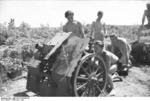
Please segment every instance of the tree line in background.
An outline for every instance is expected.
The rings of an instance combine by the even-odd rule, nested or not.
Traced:
[[[15,40],[19,38],[28,38],[32,39],[32,38],[36,39],[51,38],[55,35],[55,33],[59,32],[60,29],[58,28],[50,28],[49,25],[42,25],[38,28],[30,28],[32,27],[28,24],[24,22],[23,22],[18,26],[20,27],[16,27],[15,24],[15,19],[10,19],[10,22],[9,22],[7,27],[5,24],[0,24],[0,45],[5,44],[3,43],[7,44],[7,42],[12,41],[11,44],[13,44],[13,40]]]
[[[62,26],[61,26],[58,28],[53,28],[48,25],[41,25],[41,26],[36,28],[32,28],[28,23],[23,22],[18,26],[20,27],[16,27],[15,24],[15,19],[10,19],[10,22],[9,22],[7,27],[6,24],[1,24],[0,22],[0,45],[9,43],[13,44],[13,40],[15,40],[22,37],[26,38],[35,39],[39,39],[52,38],[55,34],[56,33],[61,31],[62,30]],[[114,25],[106,25],[107,34],[116,33],[120,36],[122,36],[128,39],[132,40],[136,39],[138,31],[138,25],[129,25],[131,26],[122,25],[118,26]],[[85,24],[83,25],[85,33],[86,34],[90,33],[90,24]]]

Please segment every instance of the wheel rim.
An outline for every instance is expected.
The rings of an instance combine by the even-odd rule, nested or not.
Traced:
[[[106,67],[102,59],[94,55],[90,55],[88,56],[84,59],[81,62],[77,68],[75,72],[74,80],[73,84],[74,82],[74,92],[75,96],[99,96],[104,93],[103,92],[103,91],[106,85],[107,72]]]

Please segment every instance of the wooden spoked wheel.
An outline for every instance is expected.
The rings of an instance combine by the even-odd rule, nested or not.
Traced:
[[[106,67],[102,58],[95,56],[97,55],[91,54],[90,55],[84,56],[76,69],[75,72],[73,76],[74,76],[73,81],[73,89],[75,96],[99,96],[103,95],[104,90],[106,86],[107,78],[107,72]]]

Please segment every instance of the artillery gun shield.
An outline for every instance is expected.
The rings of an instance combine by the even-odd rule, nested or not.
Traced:
[[[51,85],[51,81],[49,80],[50,78],[50,74],[48,74],[48,81],[46,85],[45,82],[41,82],[43,77],[42,77],[44,74],[44,67],[48,64],[49,64],[48,61],[49,62],[48,60],[53,60],[55,61],[53,57],[52,55],[55,53],[65,40],[69,37],[71,33],[56,33],[56,35],[45,45],[43,46],[49,47],[50,47],[50,48],[40,47],[41,51],[47,52],[47,54],[45,52],[43,57],[44,58],[32,61],[30,61],[28,68],[27,87],[26,85],[27,90],[28,90],[41,95],[42,96],[51,96],[54,94],[50,93],[54,91],[52,87],[53,86],[48,86]],[[48,73],[49,71],[50,73],[49,68],[53,68],[52,67],[48,67]],[[53,66],[52,65],[54,63],[50,63],[51,65],[47,65],[49,66]],[[51,62],[53,61],[50,61],[50,62]],[[46,57],[45,55],[46,54]]]

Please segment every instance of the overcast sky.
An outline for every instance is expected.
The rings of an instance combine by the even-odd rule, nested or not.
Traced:
[[[96,19],[97,11],[101,9],[104,13],[103,19],[102,19],[106,24],[125,25],[130,25],[141,24],[141,20],[143,13],[144,9],[146,8],[146,4],[150,0],[119,0],[99,0],[101,1],[95,0],[11,0],[0,0],[0,23],[9,22],[10,18],[14,18],[16,26],[18,26],[22,21],[26,22],[32,26],[32,27],[36,27],[41,25],[39,24],[49,24],[51,27],[60,26],[61,22],[63,25],[66,21],[65,17],[64,19],[64,14],[66,10],[70,10],[74,11],[75,14],[74,19],[86,24],[91,23],[92,23],[92,21]]]

